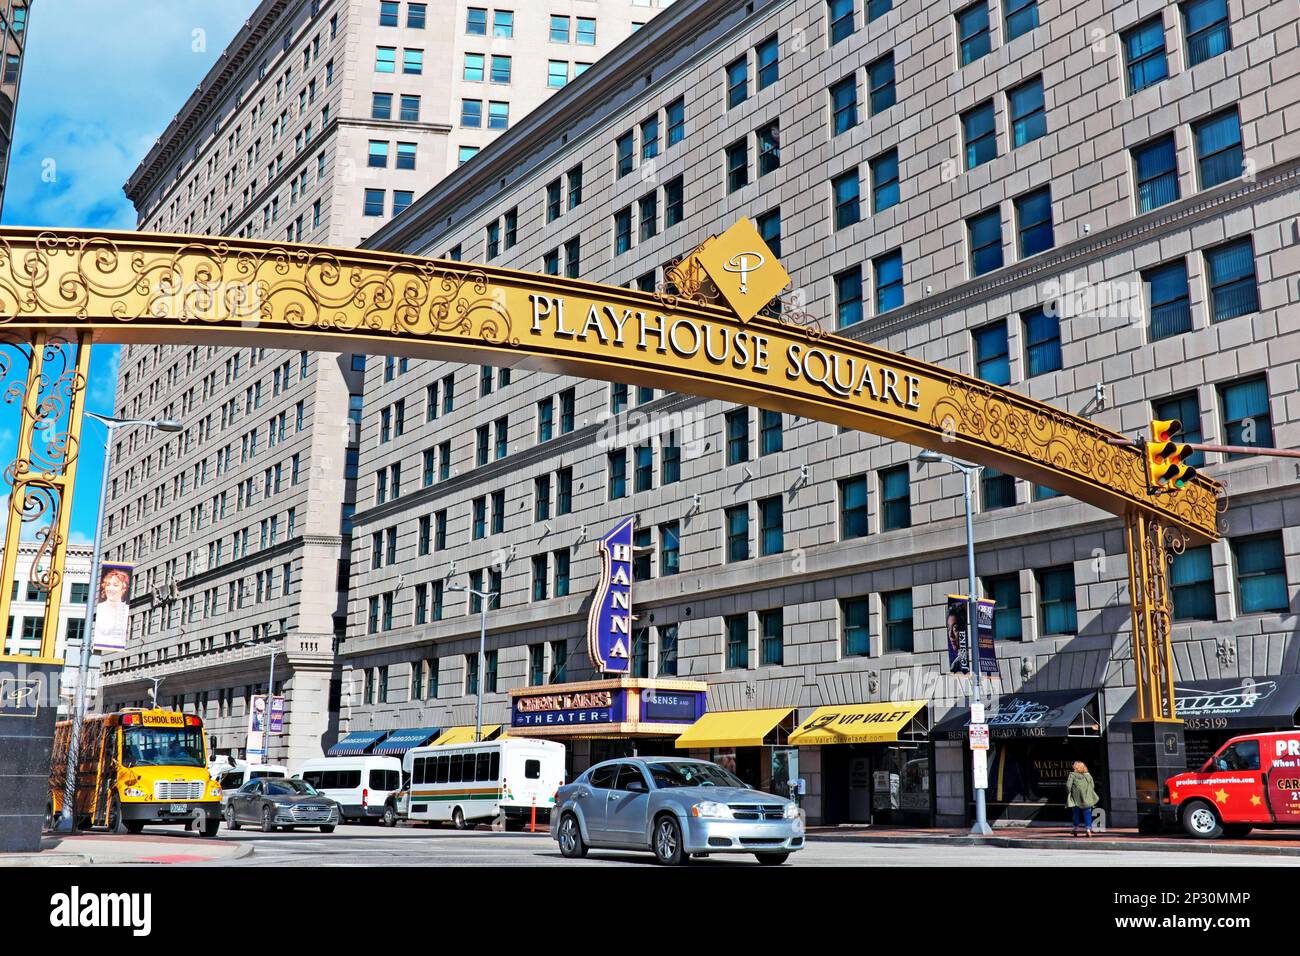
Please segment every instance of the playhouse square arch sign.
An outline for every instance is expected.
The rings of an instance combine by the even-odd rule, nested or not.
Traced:
[[[521,368],[650,386],[818,419],[971,460],[1054,489],[1122,517],[1143,513],[1195,543],[1216,538],[1220,485],[1203,476],[1176,495],[1150,496],[1142,457],[1133,448],[1109,444],[1115,432],[1011,390],[883,349],[758,314],[790,279],[746,219],[706,242],[682,261],[675,294],[642,292],[573,279],[385,253],[233,239],[0,227],[0,322],[9,341],[30,341],[37,333],[71,335],[90,331],[95,342],[242,345],[376,353]],[[706,285],[717,294],[715,302],[698,293]]]

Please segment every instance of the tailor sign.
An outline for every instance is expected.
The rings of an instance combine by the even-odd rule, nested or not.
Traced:
[[[629,672],[632,616],[631,590],[633,555],[633,517],[626,517],[597,542],[601,561],[601,577],[590,608],[587,633],[590,658],[595,669],[606,674],[624,675]]]

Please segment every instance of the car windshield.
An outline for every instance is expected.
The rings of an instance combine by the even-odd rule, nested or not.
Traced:
[[[133,728],[125,730],[122,737],[122,764],[127,767],[148,766],[169,766],[206,767],[202,734],[199,728],[152,728]]]
[[[701,787],[727,787],[744,788],[745,784],[732,774],[717,765],[709,763],[681,762],[656,762],[648,765],[654,784],[656,788]]]
[[[316,789],[309,784],[301,780],[291,779],[269,779],[265,781],[267,795],[317,795]]]

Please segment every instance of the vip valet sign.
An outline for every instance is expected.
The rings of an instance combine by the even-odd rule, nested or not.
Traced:
[[[601,561],[601,577],[590,608],[588,623],[588,643],[590,658],[596,671],[623,676],[629,672],[632,616],[631,590],[633,555],[633,531],[634,517],[626,517],[597,542]]]

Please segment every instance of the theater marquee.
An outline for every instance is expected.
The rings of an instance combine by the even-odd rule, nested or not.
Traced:
[[[696,681],[618,677],[613,679],[582,682],[540,688],[518,688],[510,691],[512,699],[510,736],[563,737],[666,737],[680,735],[706,712],[707,683]]]

